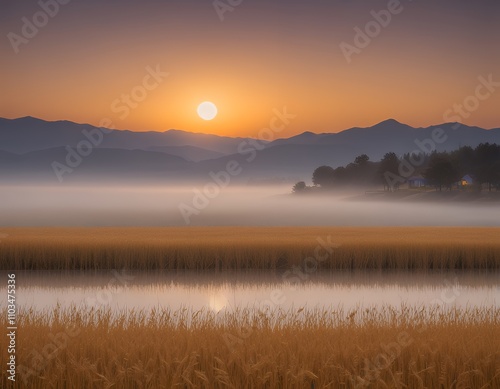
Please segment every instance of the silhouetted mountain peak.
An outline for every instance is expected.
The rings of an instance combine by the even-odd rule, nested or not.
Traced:
[[[399,130],[406,129],[410,129],[414,128],[406,124],[400,122],[394,119],[390,118],[372,126],[368,127],[370,129],[395,129]]]
[[[44,120],[31,116],[24,116],[13,120],[29,122],[44,122]]]
[[[297,135],[291,137],[290,139],[296,138],[297,139],[303,139],[314,138],[321,134],[314,133],[310,131],[305,131]]]
[[[404,124],[392,118],[389,118],[379,123],[374,126],[373,127],[381,125],[404,125]]]

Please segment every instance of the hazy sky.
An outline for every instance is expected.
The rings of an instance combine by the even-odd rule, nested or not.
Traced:
[[[481,100],[473,97],[480,82],[477,77],[491,78],[500,84],[500,0],[404,0],[399,1],[313,0],[304,1],[218,0],[219,14],[212,0],[134,1],[60,0],[57,11],[53,0],[45,0],[47,11],[36,1],[1,0],[0,11],[1,34],[0,59],[1,77],[0,116],[11,118],[30,115],[50,120],[64,119],[98,125],[102,119],[109,118],[116,128],[139,130],[164,130],[172,128],[226,135],[256,136],[274,118],[273,110],[285,108],[296,116],[278,136],[287,136],[306,131],[333,132],[354,126],[368,126],[391,117],[414,126],[424,126],[455,120],[488,128],[499,127],[500,86],[479,89]],[[196,106],[207,99],[218,105],[219,115],[213,121],[204,121],[196,115]],[[355,46],[356,27],[368,31],[373,36]],[[448,110],[467,99],[468,108],[458,114]],[[383,11],[383,28],[371,11]],[[341,47],[355,49],[347,60]],[[147,75],[158,68],[155,78]],[[393,11],[387,22],[388,8]]]

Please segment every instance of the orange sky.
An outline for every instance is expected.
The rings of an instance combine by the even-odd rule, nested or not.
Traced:
[[[288,136],[305,131],[332,132],[355,126],[368,126],[391,117],[414,126],[425,126],[445,122],[444,113],[474,93],[481,75],[500,81],[500,53],[497,40],[500,35],[498,2],[486,1],[475,8],[470,2],[445,0],[438,5],[429,0],[401,4],[402,9],[370,44],[348,63],[339,47],[341,42],[353,43],[355,26],[363,27],[374,18],[369,11],[387,9],[387,1],[358,2],[355,6],[341,2],[311,1],[244,2],[220,20],[211,2],[149,1],[72,2],[60,6],[59,12],[26,44],[20,45],[16,55],[8,39],[3,39],[1,48],[2,90],[0,97],[0,116],[12,118],[30,115],[49,120],[63,119],[98,125],[101,119],[108,118],[120,129],[164,131],[171,128],[233,136],[256,136],[262,127],[266,127],[273,116],[273,109],[286,108],[297,117],[278,136]],[[499,127],[500,92],[493,91],[477,108],[460,118],[463,123],[490,128]],[[148,67],[157,67],[170,74],[125,114],[120,98],[142,84]],[[5,38],[9,32],[21,33],[23,17],[31,18],[39,9],[36,3],[20,5],[2,5],[2,33]],[[196,115],[196,106],[207,99],[218,105],[219,115],[213,121],[204,121]]]

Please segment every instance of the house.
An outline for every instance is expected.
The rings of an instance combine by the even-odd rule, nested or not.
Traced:
[[[426,179],[421,176],[413,176],[409,178],[408,177],[407,183],[408,181],[408,187],[411,188],[418,188],[423,187],[427,185],[427,183]]]
[[[464,186],[472,185],[474,183],[472,178],[471,176],[467,174],[468,175],[463,176],[459,182],[458,181],[458,185],[463,187]]]

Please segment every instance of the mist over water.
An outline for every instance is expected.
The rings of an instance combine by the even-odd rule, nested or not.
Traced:
[[[169,186],[134,185],[120,186],[89,185],[81,186],[58,185],[52,186],[0,186],[0,226],[7,226],[221,226],[228,225],[305,226],[309,225],[328,226],[500,226],[500,202],[460,201],[423,201],[366,199],[360,189],[321,195],[291,195],[291,185],[281,186],[228,186],[210,194],[211,198],[203,194],[204,183],[191,185]],[[184,215],[179,208],[184,208]]]

